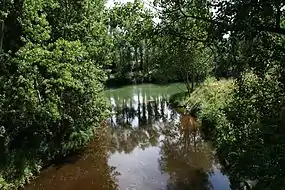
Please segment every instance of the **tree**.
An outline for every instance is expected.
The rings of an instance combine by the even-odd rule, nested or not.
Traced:
[[[284,171],[279,169],[283,167],[284,149],[284,132],[283,128],[284,124],[284,86],[285,82],[284,73],[284,36],[285,32],[284,17],[284,2],[279,0],[265,1],[266,0],[257,1],[253,0],[249,1],[244,0],[240,1],[233,0],[229,1],[186,1],[156,1],[158,5],[168,17],[176,16],[177,20],[184,19],[200,23],[204,23],[207,27],[206,37],[202,36],[194,39],[189,37],[184,39],[187,41],[205,41],[214,47],[215,71],[219,76],[235,77],[236,88],[233,94],[233,98],[221,112],[226,115],[226,120],[216,126],[216,134],[214,138],[219,154],[226,160],[226,170],[231,178],[239,187],[240,183],[249,180],[257,180],[256,188],[266,187],[272,189],[279,188],[284,185],[281,181],[284,181],[282,176]],[[177,35],[184,36],[184,30],[177,30]],[[218,73],[221,67],[224,72]]]
[[[159,62],[161,73],[168,72],[167,76],[175,78],[177,76],[179,80],[184,81],[187,87],[189,94],[193,91],[194,84],[201,81],[212,72],[213,66],[213,62],[212,58],[213,56],[211,44],[207,35],[210,24],[203,21],[190,18],[185,15],[185,12],[192,12],[200,15],[206,18],[210,18],[210,13],[206,6],[203,10],[202,8],[205,3],[204,1],[199,1],[184,2],[180,4],[173,1],[165,1],[155,1],[154,3],[157,7],[160,21],[156,27],[155,34],[161,38],[159,48]],[[164,74],[161,78],[165,78]]]
[[[111,66],[112,72],[115,78],[123,80],[127,80],[131,82],[141,82],[148,79],[150,74],[148,70],[151,70],[150,57],[150,53],[149,49],[151,49],[150,42],[150,34],[153,28],[152,13],[148,9],[144,8],[142,1],[134,1],[134,3],[119,4],[117,3],[109,12],[109,18],[110,34],[113,40],[114,47],[113,52],[113,62]]]
[[[15,188],[22,184],[43,166],[58,157],[66,155],[84,146],[93,138],[95,128],[105,119],[107,107],[103,93],[103,83],[105,79],[105,72],[101,69],[108,61],[108,42],[107,27],[104,22],[104,1],[99,0],[95,2],[87,0],[62,2],[54,0],[46,1],[25,0],[12,2],[0,9],[4,14],[4,23],[3,54],[1,54],[2,67],[1,74],[0,112],[1,140],[1,148],[0,177],[7,182],[13,184]],[[7,1],[0,1],[3,5]]]

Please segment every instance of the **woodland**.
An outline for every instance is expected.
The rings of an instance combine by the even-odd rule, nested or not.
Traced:
[[[102,125],[109,114],[109,103],[104,94],[104,89],[108,86],[116,86],[141,83],[153,83],[166,84],[172,82],[184,82],[187,88],[187,96],[178,103],[190,113],[196,116],[205,134],[214,144],[233,186],[252,180],[256,181],[255,189],[283,189],[285,183],[285,109],[285,2],[281,0],[163,0],[145,1],[137,0],[125,3],[116,3],[111,7],[106,7],[106,0],[0,0],[0,186],[3,190],[21,187],[39,173],[41,169],[60,157],[64,157],[83,148],[93,139],[96,128]]]

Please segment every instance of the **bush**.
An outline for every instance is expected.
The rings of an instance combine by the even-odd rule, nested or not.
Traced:
[[[213,78],[207,78],[204,83],[200,86],[196,88],[189,98],[185,101],[187,111],[194,115],[198,117],[198,119],[202,125],[204,132],[209,133],[208,136],[214,135],[217,131],[214,127],[220,127],[228,124],[224,110],[229,104],[232,100],[232,96],[234,88],[234,84],[232,80],[222,80],[218,81]]]
[[[170,104],[174,107],[181,107],[185,105],[185,104],[184,100],[185,101],[188,96],[189,98],[188,92],[186,91],[182,91],[184,92],[177,93],[171,96],[170,96],[169,100]]]
[[[45,164],[59,156],[66,155],[84,146],[93,138],[94,132],[94,128],[99,125],[106,115],[106,102],[103,93],[103,88],[104,72],[98,68],[91,58],[85,46],[78,41],[70,42],[63,40],[59,40],[44,47],[29,43],[19,50],[15,58],[13,58],[13,63],[16,67],[15,74],[2,77],[2,82],[0,100],[0,126],[2,126],[2,137],[0,137],[2,150],[1,170],[0,173],[7,183],[13,183],[17,186],[23,184]]]
[[[274,74],[274,70],[269,70],[263,78],[250,71],[244,73],[240,79],[235,81],[227,80],[217,81],[214,79],[207,79],[203,85],[199,87],[192,93],[190,98],[186,101],[187,109],[190,113],[195,113],[202,125],[202,129],[206,134],[214,143],[221,161],[224,165],[224,170],[229,177],[233,188],[239,188],[241,183],[246,183],[250,180],[254,181],[257,189],[262,188],[265,186],[271,189],[277,189],[282,185],[284,174],[281,168],[284,168],[285,143],[284,116],[284,93],[282,84],[277,82],[279,76]]]
[[[0,176],[0,189],[4,190],[8,190],[14,187],[13,186],[13,185],[8,183]]]
[[[284,181],[284,171],[279,168],[284,168],[285,143],[284,116],[284,94],[283,85],[278,82],[278,76],[273,69],[267,71],[263,78],[251,72],[244,73],[241,80],[237,81],[238,87],[234,93],[233,100],[226,110],[228,120],[234,127],[229,131],[232,135],[233,139],[219,139],[219,148],[224,157],[230,164],[227,169],[228,175],[236,181],[244,181],[249,179],[257,181],[256,188],[258,189],[266,187],[270,187],[270,189],[279,189]]]

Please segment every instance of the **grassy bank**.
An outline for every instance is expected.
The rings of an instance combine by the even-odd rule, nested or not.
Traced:
[[[284,180],[284,175],[283,170],[278,169],[283,167],[284,155],[284,119],[282,109],[277,100],[280,98],[279,102],[282,102],[278,85],[270,78],[262,80],[252,73],[245,73],[242,79],[242,86],[237,87],[237,81],[229,80],[222,80],[218,81],[212,78],[208,78],[203,84],[195,89],[191,96],[184,99],[176,99],[179,103],[179,105],[184,106],[188,113],[195,115],[201,125],[201,129],[206,138],[210,140],[214,143],[220,163],[223,165],[222,171],[229,177],[233,189],[239,189],[245,186],[249,187],[253,186],[257,189],[263,189],[264,186],[270,186],[270,189],[277,189]],[[173,99],[180,96],[172,96]],[[255,92],[259,92],[258,96]],[[273,113],[274,107],[276,111]]]
[[[171,96],[170,101],[176,106],[181,106],[185,107],[187,112],[192,114],[196,116],[202,127],[202,130],[206,133],[208,137],[213,137],[217,134],[219,130],[215,130],[216,126],[221,129],[223,125],[224,126],[229,124],[226,118],[225,111],[226,108],[232,100],[232,96],[234,88],[234,84],[232,80],[222,80],[218,81],[213,78],[208,78],[205,82],[195,89],[192,94],[188,97],[185,93],[181,93]]]
[[[184,92],[180,92],[175,94],[171,96],[169,100],[170,104],[174,107],[183,107],[185,106],[185,102],[189,96],[187,91],[182,91]]]
[[[232,93],[234,89],[234,85],[232,80],[222,80],[218,81],[213,78],[208,78],[201,86],[197,88],[185,102],[186,110],[196,116],[197,116],[198,120],[201,124],[203,130],[207,133],[209,137],[214,137],[217,132],[214,127],[222,128],[221,127],[229,124],[226,118],[225,111],[226,108],[232,100]]]

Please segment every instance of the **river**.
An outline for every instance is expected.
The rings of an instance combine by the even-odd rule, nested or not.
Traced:
[[[204,140],[200,134],[196,120],[192,116],[179,113],[170,107],[168,102],[170,95],[186,90],[183,84],[156,85],[150,84],[144,84],[142,85],[135,85],[106,90],[106,95],[110,101],[112,109],[112,116],[106,121],[107,127],[103,127],[97,130],[96,137],[86,150],[84,150],[81,154],[67,158],[63,163],[51,166],[43,171],[38,178],[25,187],[25,190],[52,190],[56,189],[61,190],[111,190],[115,189],[124,190],[201,190],[203,189],[226,190],[230,189],[229,180],[220,170],[220,165],[214,154],[214,150],[209,143]]]

